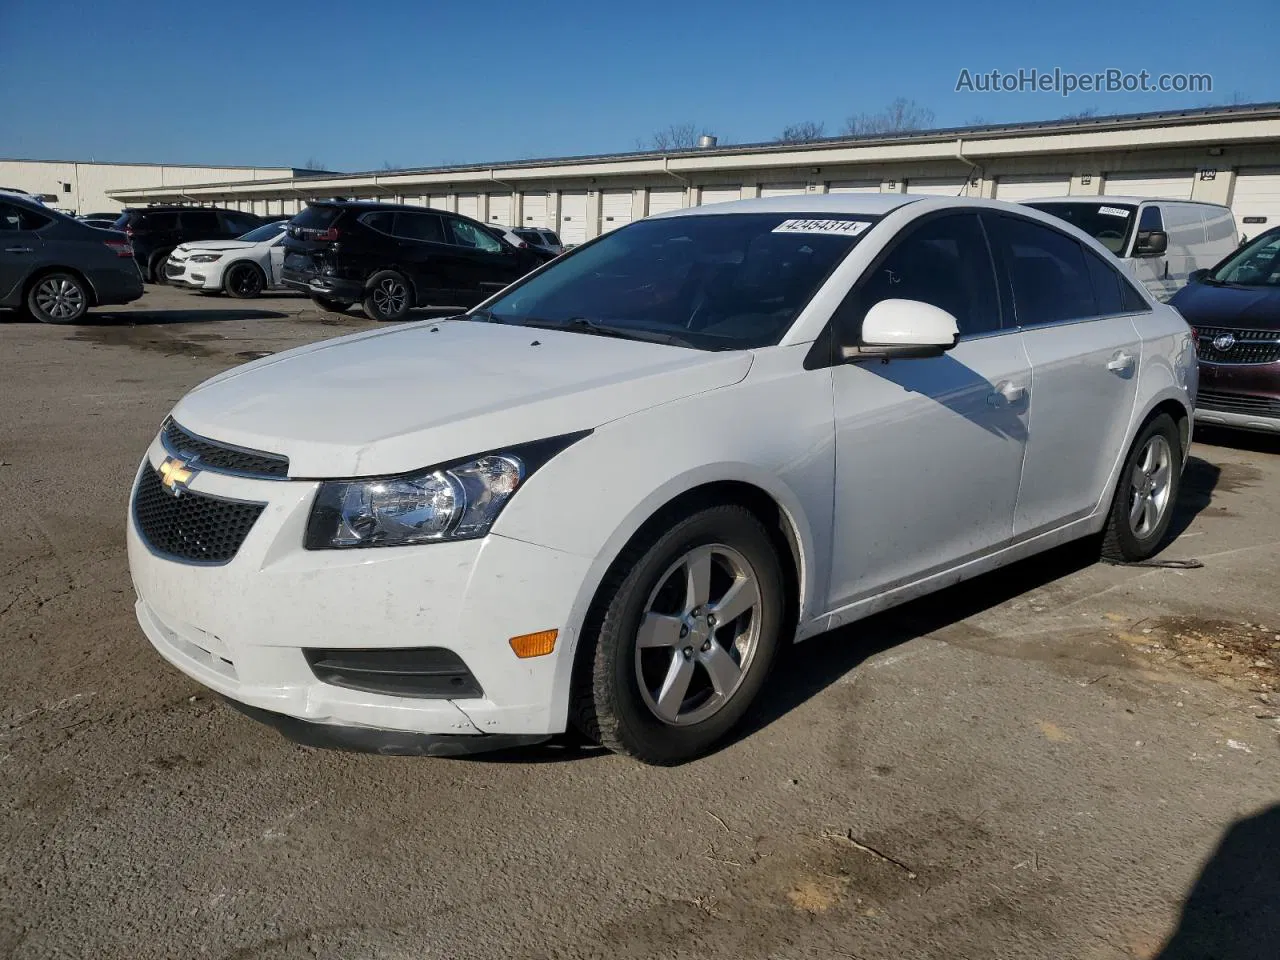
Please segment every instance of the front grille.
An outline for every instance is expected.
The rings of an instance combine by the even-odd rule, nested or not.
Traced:
[[[1280,331],[1211,327],[1195,327],[1197,350],[1200,359],[1216,364],[1264,364],[1280,361]],[[1235,342],[1225,350],[1213,346],[1213,340],[1226,335],[1233,337]]]
[[[1197,393],[1196,409],[1280,417],[1280,400],[1266,397],[1232,394],[1202,389]]]
[[[227,563],[234,557],[266,505],[229,500],[185,490],[175,495],[164,490],[158,473],[149,464],[143,467],[134,495],[133,509],[136,526],[143,540],[156,552],[174,559],[192,563],[218,565]]]
[[[421,648],[361,649],[304,649],[303,653],[315,676],[322,682],[351,689],[397,696],[442,699],[470,699],[484,696],[481,687],[462,659],[448,648]]]
[[[161,435],[162,443],[170,453],[187,461],[194,461],[200,469],[246,477],[270,479],[284,479],[288,478],[289,460],[286,456],[241,448],[200,437],[187,431],[169,417],[162,428]]]

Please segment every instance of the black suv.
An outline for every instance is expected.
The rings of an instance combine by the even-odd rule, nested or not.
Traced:
[[[132,243],[135,257],[144,277],[148,282],[165,283],[165,264],[174,247],[182,243],[202,240],[233,239],[263,224],[263,218],[248,213],[211,208],[172,206],[152,206],[144,208],[126,208],[115,222],[114,228],[124,232]]]
[[[73,323],[79,321],[90,306],[128,303],[142,296],[144,286],[125,235],[85,225],[26,196],[0,192],[0,306],[15,307],[46,323]]]
[[[519,250],[490,233],[481,223],[459,215],[423,207],[351,201],[314,202],[289,222],[282,276],[283,284],[308,293],[317,304],[328,310],[342,310],[360,301],[370,318],[389,321],[402,319],[414,306],[466,307],[475,305],[546,261],[546,256],[532,249]]]

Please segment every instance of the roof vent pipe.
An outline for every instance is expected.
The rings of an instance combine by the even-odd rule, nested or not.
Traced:
[[[717,137],[713,135],[704,134],[699,137],[698,144],[698,149],[703,149],[714,148],[717,144]]]

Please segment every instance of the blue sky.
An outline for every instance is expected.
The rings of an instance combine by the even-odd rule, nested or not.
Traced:
[[[1172,109],[1215,103],[1280,100],[1280,79],[1273,60],[1280,10],[1274,0],[1241,0],[1230,5],[1164,0],[1157,3],[918,2],[906,4],[831,2],[558,2],[283,2],[228,0],[198,4],[128,0],[0,0],[0,157],[302,166],[311,160],[341,171],[623,151],[671,122],[694,122],[734,143],[773,139],[789,121],[822,120],[834,135],[850,114],[877,111],[898,96],[933,109],[938,126],[1047,119],[1093,107],[1103,114]],[[1081,73],[1107,69],[1212,73],[1213,94],[956,93],[959,72],[1056,67]]]

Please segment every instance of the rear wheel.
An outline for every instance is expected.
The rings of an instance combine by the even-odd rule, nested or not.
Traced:
[[[1157,551],[1168,531],[1179,490],[1181,474],[1182,449],[1178,426],[1168,414],[1160,414],[1152,419],[1138,434],[1122,468],[1104,535],[1101,551],[1103,558],[1115,562],[1133,562],[1147,559]]]
[[[657,537],[629,547],[602,586],[595,615],[584,633],[584,660],[576,682],[571,709],[578,729],[612,750],[650,763],[668,765],[689,760],[707,751],[739,722],[764,684],[779,642],[785,599],[781,566],[766,530],[750,511],[733,504],[708,508],[682,518]]]
[[[26,300],[27,311],[35,318],[45,323],[58,324],[74,323],[81,319],[88,309],[89,297],[83,282],[70,273],[58,272],[40,277],[29,291]]]
[[[265,278],[260,268],[253,263],[235,263],[229,268],[224,279],[224,290],[229,296],[240,299],[255,298],[260,295],[265,286]]]
[[[165,266],[170,255],[171,251],[165,251],[154,256],[151,261],[149,266],[148,275],[153,283],[158,284],[165,284],[167,281],[165,270]]]
[[[366,314],[372,319],[383,321],[396,321],[404,318],[412,306],[412,293],[406,280],[399,274],[392,271],[384,271],[377,274],[370,280],[363,303]]]

